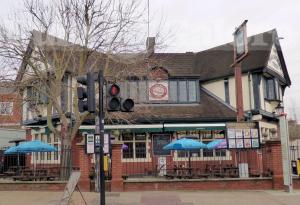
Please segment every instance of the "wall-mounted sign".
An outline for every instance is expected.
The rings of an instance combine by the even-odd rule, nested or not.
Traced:
[[[168,99],[168,81],[150,81],[148,85],[149,85],[149,100],[152,101],[167,101]]]
[[[86,153],[89,154],[93,154],[95,150],[94,149],[95,146],[94,145],[95,141],[94,143],[94,134],[87,134],[86,137]]]
[[[260,142],[258,130],[256,127],[256,124],[252,123],[230,123],[228,124],[227,125],[227,132],[228,148],[234,149],[255,148],[259,148],[260,146]]]

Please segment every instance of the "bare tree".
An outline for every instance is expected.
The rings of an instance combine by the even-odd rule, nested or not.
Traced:
[[[61,0],[45,3],[38,0],[24,0],[25,14],[19,22],[14,22],[16,26],[12,29],[3,25],[0,29],[0,58],[5,67],[10,69],[3,78],[12,78],[16,70],[18,71],[15,87],[24,92],[23,101],[36,116],[47,115],[47,125],[53,134],[61,139],[61,168],[71,167],[70,152],[71,144],[83,120],[90,114],[78,112],[77,99],[75,90],[77,86],[74,80],[70,83],[66,83],[66,76],[74,77],[82,73],[98,71],[100,67],[104,70],[104,75],[114,80],[126,76],[131,72],[137,75],[144,75],[146,71],[144,61],[145,57],[142,53],[141,45],[145,38],[141,32],[144,22],[144,7],[137,0],[124,1],[120,0]],[[64,96],[69,89],[73,99],[68,101],[70,105],[66,107]],[[59,117],[59,126],[52,121],[54,113]],[[62,169],[61,173],[63,178],[67,177],[68,173],[66,169]],[[13,69],[19,64],[21,64],[20,69]],[[31,95],[27,94],[29,87]]]

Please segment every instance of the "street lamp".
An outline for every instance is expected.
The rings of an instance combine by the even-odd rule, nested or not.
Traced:
[[[283,103],[279,103],[275,109],[276,116],[277,116],[279,120],[280,136],[281,141],[282,161],[283,169],[284,185],[286,189],[287,192],[291,193],[293,190],[293,182],[290,164],[291,163],[291,159],[289,149],[289,135],[288,130],[286,117],[286,113],[284,113],[284,108],[282,104]]]
[[[282,104],[283,103],[279,103],[277,106],[276,108],[275,106],[275,113],[279,115],[284,114],[284,108]]]

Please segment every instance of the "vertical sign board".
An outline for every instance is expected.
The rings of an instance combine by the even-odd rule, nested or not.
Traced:
[[[104,149],[104,154],[109,154],[109,138],[110,138],[109,134],[105,133],[104,136],[104,144],[103,151]]]
[[[79,171],[72,171],[71,175],[65,188],[64,193],[60,201],[59,205],[68,205],[72,195],[76,187],[78,182],[81,175],[81,172]]]
[[[100,145],[100,135],[99,134],[95,134],[94,139],[95,137],[95,144],[94,142],[95,152],[98,153],[99,153]]]
[[[94,154],[95,151],[94,146],[95,141],[94,136],[94,134],[87,134],[86,137],[86,144],[85,142],[86,146],[86,153],[89,154]]]

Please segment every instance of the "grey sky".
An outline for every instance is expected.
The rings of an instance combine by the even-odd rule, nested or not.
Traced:
[[[155,30],[157,23],[163,19],[165,30],[171,29],[173,37],[165,51],[172,52],[201,51],[227,42],[232,41],[234,28],[240,24],[243,20],[248,19],[248,35],[256,34],[276,28],[280,37],[284,37],[281,44],[286,62],[292,82],[291,88],[287,89],[285,96],[285,104],[288,112],[293,106],[299,116],[300,112],[300,71],[297,64],[300,59],[300,55],[299,51],[300,45],[300,0],[294,0],[283,1],[279,0],[267,0],[263,1],[259,0],[244,1],[240,0],[215,0],[211,1],[197,0],[150,0],[150,11],[152,19],[150,27],[150,35]],[[0,17],[2,19],[12,12],[14,8],[21,8],[22,4],[22,0],[6,1],[8,0],[1,0]]]

